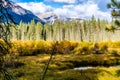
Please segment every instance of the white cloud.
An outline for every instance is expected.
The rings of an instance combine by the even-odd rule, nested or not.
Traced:
[[[72,4],[84,2],[89,1],[87,0],[43,0],[45,1],[52,2],[63,3]]]
[[[17,4],[24,8],[31,11],[35,14],[42,13],[50,11],[52,11],[54,9],[50,6],[46,5],[41,2],[38,3],[32,2],[28,3],[19,3]]]
[[[68,3],[69,4],[76,3],[77,0],[44,0],[47,1],[53,2],[64,3]]]
[[[110,19],[110,13],[108,12],[104,12],[99,9],[98,5],[91,1],[88,1],[88,2],[84,4],[74,5],[66,5],[61,8],[56,9],[53,11],[57,14],[61,15],[65,15],[67,17],[74,17],[87,18],[91,18],[92,14],[93,15],[97,18],[106,19]]]
[[[43,3],[42,2],[38,3],[30,2],[32,3],[20,3],[18,4],[22,6],[22,7],[27,9],[31,11],[35,14],[40,13],[44,13],[49,11],[50,13],[50,11],[55,13],[56,14],[60,16],[68,17],[72,17],[87,18],[91,18],[92,14],[93,15],[97,18],[103,19],[107,19],[110,20],[110,14],[109,12],[105,12],[101,11],[99,7],[98,8],[98,4],[94,3],[93,0],[89,0],[88,2],[87,0],[87,3],[76,5],[73,4],[69,5],[64,5],[61,7],[57,8],[51,7],[53,6],[46,5]],[[64,1],[62,0],[56,0],[59,1]],[[75,0],[72,2],[77,1]],[[68,0],[63,0],[66,1]],[[69,0],[71,1],[73,0]]]

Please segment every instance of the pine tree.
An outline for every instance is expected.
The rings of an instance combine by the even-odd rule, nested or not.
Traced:
[[[120,29],[119,25],[120,27],[120,1],[118,0],[111,0],[111,3],[108,3],[107,6],[108,10],[109,8],[112,9],[111,14],[114,20],[113,20],[115,24],[115,25],[112,24],[107,27],[106,30],[111,31],[115,32],[113,31],[115,30],[119,30]]]
[[[35,28],[36,26],[34,20],[32,20],[28,25],[27,29],[28,27],[27,31],[28,29],[27,38],[29,40],[35,40],[35,36],[36,38],[35,33]]]
[[[41,38],[42,28],[43,26],[39,21],[36,26],[35,31],[36,40],[40,40]]]
[[[42,31],[43,33],[42,32],[43,36],[44,41],[46,36],[46,40],[53,40],[53,30],[51,28],[52,26],[51,25],[47,23],[48,24],[45,24]]]

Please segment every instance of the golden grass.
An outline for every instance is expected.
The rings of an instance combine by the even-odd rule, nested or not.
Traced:
[[[113,41],[99,42],[98,43],[92,42],[79,42],[69,41],[63,40],[65,41],[61,41],[57,43],[56,48],[56,53],[63,54],[89,54],[93,53],[98,54],[114,54],[114,52],[117,56],[117,54],[120,55],[120,41],[112,42]],[[48,41],[42,41],[44,40],[36,41],[32,40],[24,41],[16,40],[18,41],[14,40],[11,40],[12,45],[12,49],[11,47],[9,51],[11,51],[9,52],[15,55],[27,56],[31,55],[35,55],[45,53],[49,54],[52,50],[53,46],[55,43],[56,42]],[[0,44],[1,42],[4,46],[5,45],[4,41],[0,40]]]
[[[91,42],[83,42],[65,41],[61,41],[60,43],[59,41],[56,47],[56,52],[53,56],[53,58],[49,66],[48,72],[47,73],[46,80],[86,80],[84,79],[93,80],[119,80],[120,78],[120,69],[116,68],[106,68],[102,66],[119,65],[120,63],[120,41],[112,42],[113,41],[103,42],[97,42],[99,43]],[[48,60],[50,56],[50,54],[49,54],[52,50],[52,49],[54,42],[48,41],[13,41],[14,40],[11,41],[13,46],[9,51],[16,56],[15,59],[15,61],[19,61],[20,63],[24,63],[24,65],[16,68],[10,68],[9,70],[13,72],[14,76],[17,77],[18,80],[40,80],[41,75],[44,67]],[[94,69],[93,69],[82,71],[77,71],[73,70],[74,67],[78,67],[81,66],[101,66]],[[0,40],[0,42],[4,44],[5,45],[3,41]],[[8,55],[5,57],[9,57],[9,53]]]
[[[112,55],[102,54],[89,54],[85,55],[67,54],[62,55],[60,54],[55,54],[49,66],[45,80],[87,80],[97,80],[95,79],[102,80],[119,80],[120,74],[119,72],[120,70],[119,68],[111,68],[105,67],[98,65],[98,67],[94,69],[89,69],[84,71],[74,70],[72,69],[75,67],[83,66],[81,65],[85,62],[88,63],[87,65],[92,62],[96,61],[101,64],[101,62],[105,60],[106,61],[109,63],[109,59],[110,61],[111,57],[114,57],[114,59],[112,61],[117,58],[113,56]],[[18,80],[26,79],[24,80],[40,80],[40,78],[43,72],[43,70],[50,56],[49,54],[38,54],[40,55],[32,56],[19,56],[17,60],[18,61],[25,64],[25,65],[22,66],[17,68],[10,68],[10,69],[14,74],[15,78],[16,76]]]

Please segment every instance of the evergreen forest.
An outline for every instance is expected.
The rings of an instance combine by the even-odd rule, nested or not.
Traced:
[[[77,20],[67,21],[69,20],[64,21],[60,20],[55,20],[54,24],[52,25],[48,23],[44,25],[43,26],[40,22],[36,23],[35,23],[33,19],[30,23],[26,24],[21,21],[19,25],[18,25],[14,28],[15,27],[11,27],[11,33],[9,37],[12,40],[23,40],[21,41],[30,40],[37,40],[54,41],[61,41],[65,40],[74,41],[79,41],[84,42],[82,41],[93,42],[106,41],[110,40],[113,41],[118,40],[120,39],[119,32],[120,32],[119,30],[117,31],[107,30],[112,28],[111,25],[111,24],[115,24],[114,23],[106,20],[96,19],[95,18],[93,15],[92,18],[89,20],[84,20],[84,19],[79,21]]]

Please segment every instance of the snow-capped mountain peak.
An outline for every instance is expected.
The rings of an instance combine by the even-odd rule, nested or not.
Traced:
[[[37,16],[41,19],[47,23],[53,24],[55,20],[59,19],[59,16],[52,12],[45,12],[47,13],[38,14]]]
[[[13,6],[12,11],[13,11],[18,14],[21,15],[28,14],[26,13],[32,14],[32,12],[30,12],[30,11],[23,8],[17,4],[13,3],[12,4],[12,8]]]
[[[14,21],[19,24],[20,22],[21,21],[25,23],[28,23],[32,21],[30,20],[34,20],[36,22],[41,22],[42,24],[46,23],[38,17],[30,11],[26,9],[23,8],[17,4],[13,2],[10,2],[10,6],[7,2],[4,2],[4,5],[7,7],[9,7],[8,12],[9,14],[13,16]]]

